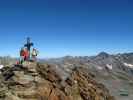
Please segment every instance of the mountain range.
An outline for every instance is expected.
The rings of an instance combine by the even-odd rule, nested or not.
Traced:
[[[85,68],[88,73],[92,73],[95,77],[94,78],[97,82],[105,85],[110,92],[110,94],[116,98],[116,100],[133,100],[133,53],[114,54],[109,54],[105,52],[102,52],[95,56],[74,56],[76,57],[71,56],[67,56],[59,58],[43,59],[38,59],[38,62],[45,64],[49,64],[52,66],[53,66],[54,70],[56,70],[56,74],[57,72],[59,77],[60,75],[61,80],[67,80],[68,77],[71,77],[71,75],[76,68]],[[6,66],[10,66],[7,64],[14,63],[16,59],[9,58],[7,57],[6,58],[1,57],[0,61],[2,62],[0,63]],[[7,60],[6,60],[7,58],[9,59]]]
[[[71,70],[79,66],[87,68],[89,73],[90,72],[92,73],[96,76],[95,79],[97,80],[101,83],[105,85],[110,91],[112,94],[112,95],[116,97],[116,100],[133,100],[133,53],[114,54],[109,54],[105,52],[102,52],[95,56],[75,56],[77,57],[70,56],[66,56],[61,58],[49,59],[44,62],[47,62],[52,64],[56,64],[59,69],[61,69],[60,73],[62,76],[64,75],[68,76],[67,75],[73,71]],[[124,92],[125,92],[129,95],[127,96],[121,96],[121,91]]]

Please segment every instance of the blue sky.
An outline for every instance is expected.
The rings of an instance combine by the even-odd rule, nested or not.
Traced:
[[[40,52],[39,57],[58,57],[68,55],[91,55],[99,53],[97,52],[105,51],[110,53],[127,52],[133,52],[133,27],[133,4],[132,0],[0,0],[0,46],[1,52],[0,50],[0,55],[4,55],[19,56],[19,48],[21,48],[25,42],[25,37],[30,36],[36,47]]]

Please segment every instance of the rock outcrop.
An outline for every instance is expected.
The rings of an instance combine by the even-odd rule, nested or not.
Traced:
[[[94,79],[95,76],[87,71],[85,68],[79,67],[75,68],[70,75],[70,76],[65,79],[62,79],[62,77],[57,70],[54,65],[44,64],[30,62],[26,62],[22,65],[17,65],[13,67],[10,67],[4,68],[1,70],[0,81],[1,82],[0,87],[0,100],[113,100],[115,99],[111,96],[110,96],[109,92],[104,86],[104,85],[97,83]]]

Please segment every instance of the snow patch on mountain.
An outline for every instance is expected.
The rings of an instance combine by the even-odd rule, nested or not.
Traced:
[[[5,65],[0,65],[0,68],[1,70],[4,66]]]
[[[102,70],[104,69],[100,66],[98,66],[97,68],[98,70]]]
[[[124,63],[124,65],[130,68],[133,68],[133,64]]]
[[[106,64],[106,67],[110,69],[111,71],[113,68],[114,67],[110,64]]]

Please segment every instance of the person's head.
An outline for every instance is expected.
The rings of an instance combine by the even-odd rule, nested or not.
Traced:
[[[21,47],[21,50],[24,50],[24,47]]]
[[[36,50],[34,47],[33,50]]]
[[[27,42],[30,43],[30,37],[27,37]]]

